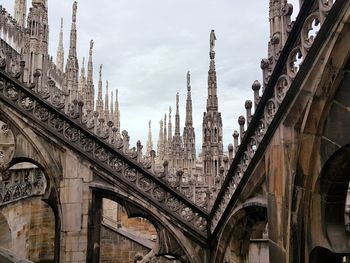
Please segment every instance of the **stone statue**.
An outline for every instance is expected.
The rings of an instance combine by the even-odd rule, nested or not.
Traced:
[[[90,42],[89,54],[92,55],[92,51],[94,43],[94,42],[92,39]]]
[[[73,8],[72,19],[73,22],[76,22],[76,18],[77,8],[77,3],[76,0],[73,4]]]
[[[102,70],[103,64],[100,65],[99,74],[100,78],[102,78]]]
[[[212,52],[215,46],[215,42],[216,38],[215,31],[213,30],[211,30],[210,37],[210,51]]]
[[[190,71],[187,71],[187,87],[190,87]]]
[[[178,110],[179,104],[179,94],[177,91],[176,98],[176,104]]]

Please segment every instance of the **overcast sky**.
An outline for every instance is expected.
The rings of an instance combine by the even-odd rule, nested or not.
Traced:
[[[232,132],[238,128],[237,120],[239,115],[245,115],[244,103],[246,99],[253,99],[251,85],[255,79],[261,80],[260,60],[267,56],[267,45],[269,34],[268,11],[268,0],[252,0],[246,1],[216,0],[82,0],[78,2],[77,22],[78,40],[78,56],[80,63],[83,56],[87,57],[90,39],[94,39],[94,83],[97,92],[98,66],[103,63],[103,81],[109,80],[110,88],[119,90],[119,95],[121,118],[121,129],[128,130],[133,147],[139,138],[146,148],[148,125],[148,121],[152,119],[153,144],[156,149],[160,120],[171,105],[173,109],[172,120],[174,128],[175,99],[176,93],[180,93],[180,112],[181,132],[183,129],[185,117],[186,85],[186,71],[191,70],[191,78],[194,124],[196,135],[196,148],[200,149],[202,141],[201,131],[203,112],[206,108],[207,86],[207,77],[209,65],[209,37],[211,29],[215,29],[217,39],[215,48],[219,104],[219,111],[223,114],[224,148],[232,141]],[[65,60],[68,53],[72,6],[73,0],[49,0],[50,55],[56,56],[61,16],[64,20],[64,36]],[[1,4],[12,13],[14,0],[1,0]],[[294,10],[298,9],[294,0]],[[28,7],[32,4],[28,0]]]

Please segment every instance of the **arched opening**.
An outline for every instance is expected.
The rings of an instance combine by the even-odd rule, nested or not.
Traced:
[[[350,236],[346,224],[346,207],[349,206],[348,199],[350,175],[350,145],[346,145],[338,150],[326,161],[319,178],[318,182],[317,191],[320,196],[321,202],[321,221],[320,223],[323,227],[325,236],[328,242],[324,247],[320,246],[313,249],[310,254],[310,263],[319,262],[349,262],[350,249],[349,244]]]
[[[137,257],[144,257],[156,244],[157,233],[155,228],[147,219],[140,217],[128,218],[127,212],[123,206],[109,199],[103,198],[102,203],[103,210],[102,211],[101,236],[100,243],[100,262],[132,262]]]
[[[267,228],[267,210],[265,206],[252,204],[243,207],[240,209],[235,211],[227,224],[224,231],[221,242],[225,242],[224,247],[224,254],[218,256],[215,262],[240,262],[269,263],[269,250]]]
[[[30,162],[21,162],[11,166],[10,168],[1,174],[2,180],[0,183],[0,193],[2,197],[0,201],[0,212],[3,217],[9,224],[0,223],[0,233],[9,231],[10,237],[10,242],[3,244],[2,234],[0,236],[0,247],[6,248],[15,255],[37,263],[41,263],[58,262],[55,249],[57,228],[56,225],[56,217],[53,209],[42,199],[46,192],[48,183],[42,169]]]
[[[87,258],[92,259],[91,262],[128,263],[150,262],[167,263],[174,263],[187,262],[184,257],[183,251],[179,251],[178,246],[171,254],[172,249],[171,245],[159,241],[158,237],[163,240],[165,234],[165,239],[169,237],[157,220],[133,204],[126,202],[119,196],[107,191],[93,191],[92,202],[90,207],[89,218],[88,251]]]

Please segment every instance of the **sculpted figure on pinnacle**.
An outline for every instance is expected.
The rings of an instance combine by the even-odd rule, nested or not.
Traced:
[[[211,30],[210,39],[210,52],[214,51],[216,37],[215,32],[215,30]]]

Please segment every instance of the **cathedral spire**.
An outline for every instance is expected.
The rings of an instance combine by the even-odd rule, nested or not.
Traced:
[[[56,60],[56,64],[59,70],[61,70],[61,72],[63,72],[64,66],[64,55],[63,38],[63,18],[61,18],[61,27],[59,35],[59,39],[57,51]]]
[[[93,66],[92,57],[93,45],[94,43],[92,39],[90,42],[89,54],[88,67],[87,77],[86,88],[86,109],[90,111],[93,111],[94,109],[94,93],[93,74]]]
[[[172,110],[170,106],[169,108],[169,113],[168,118],[169,116],[168,125],[168,139],[169,145],[172,140],[172,127],[171,116]]]
[[[114,115],[114,126],[120,130],[120,114],[119,107],[118,94],[118,90],[117,88],[116,93],[115,105],[114,112],[115,110]]]
[[[215,65],[215,52],[214,50],[216,38],[215,31],[211,29],[210,40],[210,50],[209,54],[210,58],[210,65],[208,73],[208,89],[207,108],[207,112],[211,111],[214,112],[218,111],[218,107],[217,88],[216,72]]]
[[[159,123],[160,126],[159,133],[157,148],[157,160],[160,161],[164,159],[164,142],[163,125],[163,120],[161,119]]]
[[[177,93],[176,96],[176,107],[175,124],[175,136],[180,136],[180,123],[179,106],[179,93]]]
[[[40,88],[46,85],[47,78],[48,64],[50,59],[48,53],[49,26],[48,25],[48,12],[45,0],[32,0],[32,8],[29,9],[27,20],[27,24],[26,31],[29,38],[25,41],[23,49],[22,57],[25,64],[24,73],[23,78],[24,82],[29,82],[33,83],[35,80],[38,84],[38,90],[42,90]],[[18,9],[24,8],[24,2],[20,1],[16,3],[15,10],[18,14],[19,11],[23,16],[24,10],[20,11]],[[34,75],[38,70],[41,74],[37,80],[34,79]]]
[[[149,125],[148,136],[147,147],[147,151],[146,155],[149,156],[151,155],[151,152],[153,149],[152,135],[151,128],[151,119],[148,124]]]
[[[207,111],[203,114],[202,133],[202,141],[203,139],[202,148],[203,172],[208,178],[208,184],[209,188],[215,185],[216,181],[214,180],[219,173],[219,169],[223,164],[223,148],[222,125],[222,121],[221,114],[218,110],[217,85],[216,73],[215,68],[215,50],[214,52],[215,42],[216,38],[214,30],[211,30],[210,37],[210,65],[208,75],[208,88]]]
[[[164,158],[167,159],[168,153],[168,148],[167,133],[167,115],[165,112],[164,117],[164,129],[163,138],[164,142],[163,144],[164,150],[163,148],[164,154]]]
[[[85,67],[85,59],[83,56],[81,70],[79,81],[78,90],[79,97],[83,99],[84,103],[86,100],[86,91],[85,93],[86,85]]]
[[[25,28],[26,14],[26,9],[27,11],[26,5],[27,7],[27,1],[25,0],[15,0],[14,13],[14,17],[20,27]]]
[[[183,133],[184,155],[184,168],[188,168],[187,169],[191,175],[192,174],[192,170],[195,166],[196,155],[195,142],[195,132],[193,127],[192,112],[191,86],[190,83],[190,71],[188,71],[187,74],[187,89],[186,110],[186,116],[185,125]]]
[[[190,76],[190,71],[188,71],[187,74],[187,92],[186,109],[186,117],[185,126],[191,126],[193,125],[192,112],[192,104],[191,93]]]
[[[67,81],[67,85],[68,91],[70,94],[70,99],[71,101],[77,98],[78,84],[78,77],[79,67],[78,63],[76,45],[77,38],[76,21],[77,8],[77,4],[76,0],[73,4],[72,11],[72,20],[70,36],[70,45],[68,58],[66,66]]]
[[[111,91],[111,95],[110,108],[110,114],[111,118],[110,116],[111,121],[115,122],[114,121],[114,115],[113,102],[114,104],[113,97],[113,91]]]
[[[104,103],[105,107],[105,120],[108,121],[109,121],[110,117],[109,119],[109,82],[110,81],[106,80],[106,86],[105,99]]]
[[[103,65],[101,64],[100,66],[99,73],[98,90],[98,94],[96,104],[96,109],[99,113],[101,118],[103,111],[103,106],[102,89],[102,69]]]
[[[70,41],[69,56],[72,57],[76,57],[77,52],[76,51],[77,32],[76,27],[76,22],[77,8],[77,4],[76,0],[73,4],[72,11],[72,20],[70,36]]]

